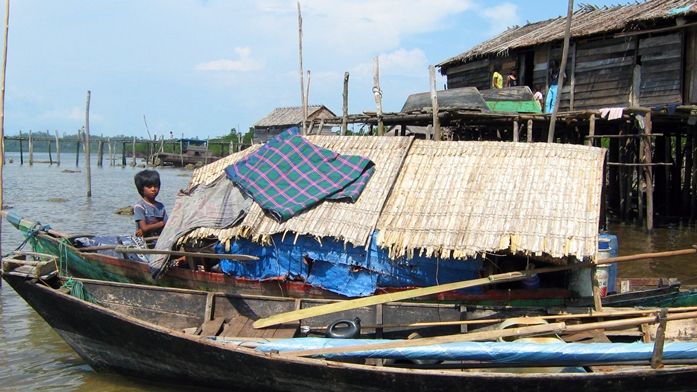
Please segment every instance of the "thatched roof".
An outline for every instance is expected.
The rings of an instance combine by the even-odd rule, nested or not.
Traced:
[[[326,202],[283,223],[278,223],[265,215],[256,203],[238,227],[227,229],[197,229],[187,237],[192,238],[214,236],[224,242],[240,235],[261,241],[276,233],[303,234],[318,237],[333,237],[358,246],[366,246],[374,229],[379,229],[378,245],[390,249],[392,256],[418,254],[463,257],[482,252],[511,251],[538,255],[592,257],[596,254],[603,166],[605,149],[584,146],[540,143],[486,142],[440,142],[416,140],[410,137],[372,137],[310,136],[309,140],[318,145],[345,154],[364,155],[375,162],[376,172],[355,204]],[[246,152],[231,155],[195,171],[192,182],[211,180],[221,174],[224,167],[242,158]]]
[[[308,136],[309,140],[319,146],[347,155],[360,155],[371,159],[375,164],[375,172],[360,197],[355,203],[325,202],[312,209],[281,223],[267,216],[257,204],[253,205],[245,219],[235,228],[213,232],[209,230],[197,230],[190,237],[205,236],[213,233],[223,242],[240,235],[263,241],[273,234],[289,232],[319,237],[333,237],[358,246],[366,245],[375,227],[381,210],[398,174],[402,162],[413,139],[409,137],[352,137],[330,136]],[[242,157],[236,154],[215,162],[218,166],[205,166],[209,178],[221,174],[223,168]],[[196,175],[203,177],[202,172]]]
[[[392,256],[407,255],[415,250],[428,256],[439,255],[461,258],[479,253],[510,249],[514,252],[560,257],[568,255],[594,256],[597,246],[604,149],[565,144],[493,142],[439,142],[417,139],[411,147],[403,168],[378,222],[378,245],[390,249]]]
[[[269,114],[254,124],[254,128],[277,127],[286,127],[296,125],[302,123],[303,119],[303,112],[302,107],[281,107],[275,109]],[[324,105],[312,105],[308,107],[307,113],[308,119],[321,118],[333,118],[337,116]]]
[[[697,14],[697,2],[693,0],[651,0],[641,3],[602,8],[597,8],[585,6],[575,12],[572,19],[571,34],[572,38],[584,37],[602,33],[635,30],[643,23],[665,19],[674,19],[680,16]],[[566,16],[528,24],[521,27],[513,27],[493,38],[476,46],[465,52],[441,62],[438,66],[446,67],[490,55],[504,55],[511,50],[539,45],[563,39],[565,30]]]

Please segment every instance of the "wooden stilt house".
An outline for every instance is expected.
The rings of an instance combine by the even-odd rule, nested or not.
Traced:
[[[254,124],[254,143],[263,143],[274,136],[291,127],[295,126],[302,127],[303,115],[303,107],[283,107],[277,108]],[[307,130],[308,134],[331,134],[331,126],[325,126],[325,120],[337,118],[335,114],[324,105],[312,105],[307,107]]]

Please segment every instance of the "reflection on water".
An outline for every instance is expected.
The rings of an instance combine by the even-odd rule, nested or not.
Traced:
[[[18,154],[14,154],[14,162],[6,165],[4,171],[4,204],[18,215],[52,225],[55,229],[73,233],[112,234],[127,234],[133,231],[132,217],[113,214],[116,209],[130,205],[139,197],[133,183],[133,176],[140,168],[96,167],[96,162],[92,163],[92,198],[86,198],[85,172],[74,172],[74,155],[62,154],[63,165],[59,167],[40,164],[19,166]],[[111,374],[96,373],[80,359],[60,337],[7,285],[3,285],[0,292],[0,390],[84,391],[155,391],[190,390],[171,386],[160,386]],[[616,224],[610,226],[610,231],[620,237],[620,255],[689,248],[693,244],[697,244],[697,232],[692,228],[675,226],[656,229],[651,235],[632,225]],[[620,277],[676,277],[697,285],[697,255],[646,261],[638,261],[621,264],[619,268]],[[171,211],[177,190],[186,186],[191,173],[182,169],[160,168],[162,187],[159,198]],[[4,220],[2,226],[2,254],[7,253],[15,248],[24,238]],[[35,154],[35,160],[48,160],[47,155]]]
[[[674,225],[656,228],[649,235],[643,228],[628,224],[614,224],[609,227],[610,232],[618,235],[620,246],[619,255],[628,255],[641,253],[667,251],[690,248],[697,243],[697,231],[694,227]],[[677,278],[686,285],[697,285],[697,255],[686,255],[682,256],[619,263],[619,277],[672,277]]]

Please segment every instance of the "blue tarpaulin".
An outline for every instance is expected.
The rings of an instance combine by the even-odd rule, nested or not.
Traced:
[[[304,280],[309,284],[351,297],[372,295],[378,287],[413,287],[428,286],[469,279],[477,278],[482,264],[480,259],[461,260],[428,258],[422,257],[390,259],[386,250],[378,248],[375,239],[378,232],[374,232],[369,248],[357,247],[333,239],[325,238],[320,241],[308,236],[288,236],[276,235],[272,236],[271,245],[265,246],[243,239],[238,239],[232,243],[230,250],[226,252],[222,245],[218,244],[215,249],[218,254],[229,253],[246,254],[256,256],[259,260],[251,262],[244,262],[229,260],[220,261],[220,270],[227,274],[254,280],[283,279]],[[469,293],[481,293],[480,287],[462,290]]]
[[[569,366],[587,363],[607,363],[629,361],[649,361],[653,355],[654,343],[553,343],[549,344],[506,342],[457,342],[453,343],[408,347],[368,350],[345,353],[335,353],[322,355],[323,358],[369,358],[453,360],[470,361],[483,361],[489,363],[534,365],[550,363]],[[364,339],[295,338],[294,338],[281,340],[260,344],[256,349],[265,352],[277,351],[281,352],[400,342],[394,340]],[[664,344],[663,360],[697,359],[697,343],[678,342]]]

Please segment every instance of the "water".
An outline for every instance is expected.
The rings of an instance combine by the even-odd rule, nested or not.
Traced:
[[[74,154],[62,154],[62,167],[50,166],[44,163],[20,166],[18,154],[9,153],[4,172],[4,204],[9,210],[27,218],[51,225],[58,230],[74,233],[88,233],[109,235],[131,233],[134,227],[131,216],[121,216],[113,213],[118,208],[129,206],[139,197],[133,184],[133,176],[140,168],[106,166],[100,169],[92,162],[92,198],[86,198],[84,166],[76,169]],[[188,389],[151,384],[145,381],[126,378],[111,374],[96,373],[79,358],[72,349],[5,283],[0,289],[0,390],[83,391],[183,391]],[[619,255],[689,248],[693,244],[697,244],[697,231],[689,227],[672,227],[658,228],[649,236],[643,230],[631,225],[611,225],[610,232],[618,234],[620,241]],[[687,283],[697,284],[697,255],[674,258],[632,262],[619,265],[619,277],[676,277]],[[159,170],[163,182],[159,198],[171,211],[177,190],[186,186],[191,173],[181,169],[165,168]],[[3,221],[2,226],[2,254],[12,251],[23,239],[19,232]],[[48,155],[35,154],[35,159],[48,161]]]

